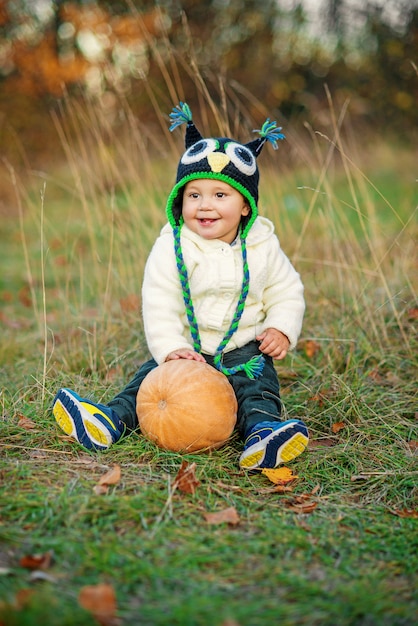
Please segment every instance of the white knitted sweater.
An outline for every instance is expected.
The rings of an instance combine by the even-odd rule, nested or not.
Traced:
[[[305,306],[303,294],[303,287],[300,277],[281,248],[272,223],[266,218],[258,216],[247,235],[247,255],[250,274],[250,285],[244,311],[237,330],[227,345],[225,352],[241,347],[252,340],[266,328],[276,328],[285,334],[294,348],[301,330]],[[181,242],[185,264],[188,270],[189,282],[196,318],[198,323],[203,353],[213,355],[229,327],[233,317],[242,287],[243,266],[240,242],[231,245],[219,240],[205,240],[183,225],[181,235]],[[144,329],[149,350],[157,363],[161,364],[169,353],[177,349],[193,347],[175,258],[173,236],[171,226],[167,224],[163,228],[150,253],[145,268],[142,292]]]

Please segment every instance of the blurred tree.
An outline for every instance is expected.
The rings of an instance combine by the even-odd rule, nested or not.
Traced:
[[[23,0],[8,2],[1,0],[3,9],[0,29],[4,42],[0,56],[0,74],[8,83],[9,89],[41,97],[46,95],[59,96],[71,85],[83,85],[87,88],[98,88],[102,76],[100,70],[111,64],[118,70],[110,76],[115,80],[123,80],[126,74],[145,75],[148,69],[147,37],[156,37],[161,34],[160,13],[153,3],[148,3],[149,7],[146,13],[126,14],[122,15],[110,13],[97,2],[91,2],[57,0],[45,3]]]
[[[349,98],[353,122],[396,131],[411,139],[418,120],[418,79],[416,67],[418,52],[417,0],[364,0],[362,5],[346,0],[323,0],[321,18],[314,24],[304,0],[209,0],[202,2],[189,0],[0,0],[0,104],[4,121],[19,118],[18,129],[30,129],[29,105],[39,111],[34,99],[58,100],[67,92],[99,97],[118,92],[128,97],[133,110],[144,119],[150,110],[150,97],[165,110],[179,97],[196,98],[196,65],[215,98],[221,99],[220,78],[230,97],[239,103],[238,93],[248,95],[242,102],[249,110],[258,99],[272,115],[292,117],[292,123],[329,119],[324,83],[328,85],[335,102]],[[35,143],[44,146],[37,136]]]

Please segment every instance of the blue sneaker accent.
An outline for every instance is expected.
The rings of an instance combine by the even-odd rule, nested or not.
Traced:
[[[115,411],[105,405],[92,403],[91,401],[82,398],[71,390],[63,388],[59,390],[53,402],[52,411],[56,421],[65,433],[72,437],[87,449],[101,450],[106,449],[121,437],[125,428]]]
[[[244,450],[240,457],[239,463],[241,468],[245,469],[268,468],[276,468],[279,464],[289,462],[303,452],[307,446],[309,439],[308,431],[306,426],[301,420],[290,420],[283,422],[261,422],[255,425],[251,430],[244,444]]]

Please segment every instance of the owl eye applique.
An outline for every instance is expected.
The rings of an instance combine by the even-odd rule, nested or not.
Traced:
[[[255,172],[257,168],[256,163],[256,159],[252,152],[248,148],[241,144],[234,142],[229,142],[224,147],[226,153],[236,168],[242,173],[248,176],[252,176]]]
[[[219,142],[211,138],[200,140],[191,146],[183,155],[181,159],[181,163],[188,165],[199,162],[199,161],[208,156],[208,154],[216,150],[219,146]]]

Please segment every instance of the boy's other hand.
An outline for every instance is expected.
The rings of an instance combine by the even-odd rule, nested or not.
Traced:
[[[288,337],[278,330],[273,328],[269,328],[255,338],[261,342],[259,348],[263,353],[275,359],[280,360],[284,359],[289,349],[290,343]]]
[[[190,349],[185,348],[179,349],[172,352],[168,354],[165,360],[166,361],[181,359],[195,360],[201,362],[206,362],[202,355]]]

